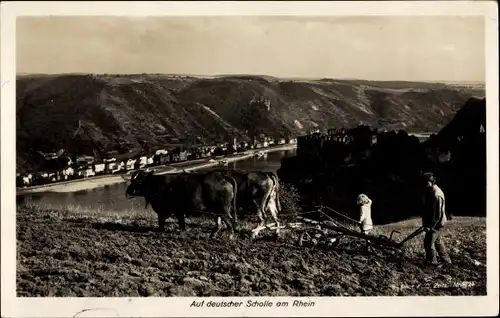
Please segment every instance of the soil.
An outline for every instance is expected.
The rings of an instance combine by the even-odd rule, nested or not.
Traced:
[[[165,232],[158,233],[155,219],[151,217],[100,220],[86,216],[69,217],[53,211],[36,211],[26,208],[17,208],[17,297],[42,297],[75,296],[94,297],[143,296],[333,296],[406,295],[486,295],[486,226],[483,218],[470,225],[453,226],[443,238],[454,264],[429,267],[421,264],[422,251],[418,249],[394,253],[366,252],[362,244],[349,243],[335,249],[298,247],[291,232],[276,240],[263,234],[263,239],[251,242],[244,234],[230,242],[225,235],[215,240],[208,240],[213,221],[199,218],[189,220],[187,233],[180,234],[175,219],[168,223]]]

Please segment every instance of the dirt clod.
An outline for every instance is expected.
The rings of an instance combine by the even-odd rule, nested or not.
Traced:
[[[54,296],[115,297],[213,296],[311,296],[486,295],[486,262],[485,219],[455,217],[443,235],[443,241],[447,244],[453,263],[434,267],[425,266],[420,262],[423,258],[422,237],[417,238],[397,255],[369,253],[341,248],[337,250],[298,248],[291,239],[278,243],[268,240],[252,242],[242,239],[231,242],[223,239],[209,241],[206,236],[213,224],[203,218],[190,220],[200,226],[191,226],[183,238],[174,231],[157,232],[131,228],[107,230],[62,218],[56,213],[36,215],[20,207],[17,216],[17,296]],[[154,229],[156,219],[141,222]],[[89,217],[86,222],[94,222]]]

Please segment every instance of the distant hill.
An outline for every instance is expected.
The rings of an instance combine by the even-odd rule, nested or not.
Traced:
[[[121,145],[129,148],[138,147],[141,141],[146,141],[150,146],[161,147],[174,138],[192,138],[201,137],[202,141],[228,140],[234,135],[244,138],[248,137],[249,131],[255,128],[267,135],[279,137],[306,134],[312,129],[324,129],[335,126],[354,126],[362,123],[375,127],[413,131],[438,132],[471,96],[484,97],[484,87],[468,87],[431,83],[393,82],[380,82],[353,80],[307,80],[293,81],[266,77],[239,75],[211,78],[165,75],[24,75],[17,78],[17,166],[19,170],[34,168],[34,151],[54,152],[61,148],[92,154],[92,149],[84,138],[71,139],[81,119],[88,130],[88,138],[107,149],[117,149],[119,140]],[[269,99],[270,109],[250,107],[250,102],[255,97]]]

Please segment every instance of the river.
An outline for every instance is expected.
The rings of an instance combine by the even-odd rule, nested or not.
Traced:
[[[144,201],[138,198],[134,199],[126,199],[124,194],[128,183],[123,182],[119,183],[111,184],[102,187],[72,192],[42,192],[18,195],[17,200],[18,204],[31,201],[42,207],[51,208],[70,206],[75,208],[120,211],[135,209],[144,209]],[[290,150],[283,150],[267,153],[261,158],[254,157],[234,162],[228,164],[228,167],[234,169],[242,169],[252,171],[258,170],[265,171],[277,171],[280,167],[281,159],[287,157],[293,157],[296,153],[296,149]],[[206,168],[198,171],[209,171],[217,168]]]

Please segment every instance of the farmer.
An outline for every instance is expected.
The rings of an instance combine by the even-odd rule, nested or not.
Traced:
[[[437,253],[443,261],[447,263],[451,263],[445,247],[441,239],[441,231],[447,221],[447,217],[445,211],[445,197],[443,191],[437,186],[435,176],[431,173],[424,173],[423,178],[425,189],[423,198],[424,200],[422,219],[422,225],[425,231],[424,248],[426,256],[425,261],[428,264],[437,265]]]
[[[360,218],[358,223],[359,223],[361,231],[363,234],[367,234],[372,230],[373,226],[373,224],[371,216],[371,207],[372,201],[367,195],[363,194],[359,194],[357,198],[357,206],[359,206],[360,210]]]

